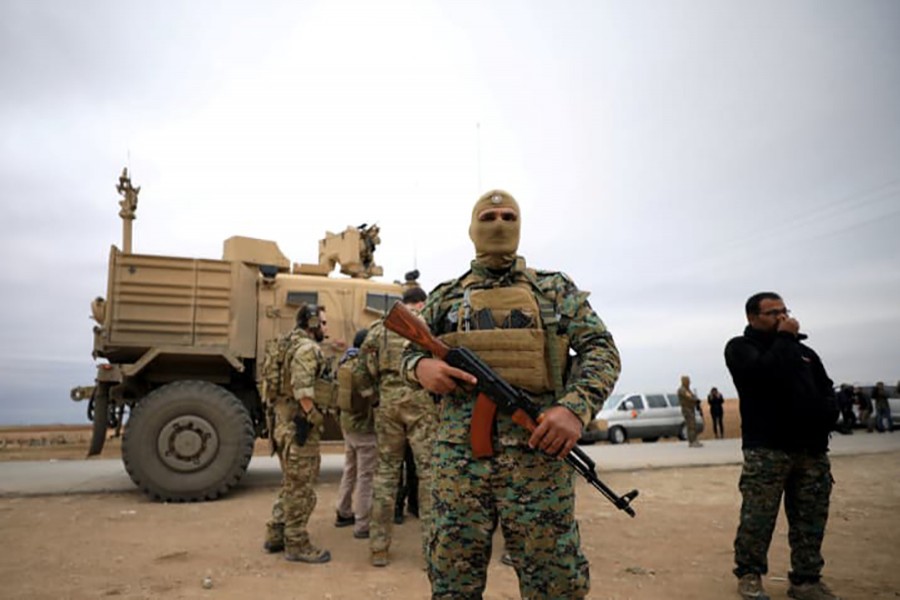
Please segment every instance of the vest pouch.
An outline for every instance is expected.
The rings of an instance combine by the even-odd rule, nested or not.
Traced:
[[[337,377],[337,385],[338,389],[337,396],[337,407],[342,411],[349,412],[353,410],[352,401],[353,392],[352,387],[352,379],[353,361],[348,361],[338,368]]]
[[[316,405],[321,409],[327,409],[334,408],[337,404],[337,387],[333,381],[321,378],[317,378],[314,385],[314,400]]]
[[[440,336],[447,344],[454,347],[461,346],[473,351],[488,365],[510,384],[534,394],[543,394],[554,390],[546,358],[546,332],[542,329],[492,329],[463,332],[454,332]]]

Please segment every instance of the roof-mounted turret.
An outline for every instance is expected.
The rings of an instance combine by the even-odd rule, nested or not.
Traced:
[[[339,234],[327,232],[325,237],[319,243],[319,264],[302,264],[294,263],[292,271],[296,274],[303,274],[327,276],[335,267],[337,263],[341,265],[341,273],[356,278],[362,278],[366,279],[383,274],[383,268],[374,262],[374,252],[380,241],[378,225],[363,224],[355,228],[349,226]]]

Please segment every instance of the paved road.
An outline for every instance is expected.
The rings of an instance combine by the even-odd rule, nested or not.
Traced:
[[[113,492],[138,492],[118,459],[67,460],[0,462],[0,496],[13,496]],[[583,448],[596,461],[599,473],[612,471],[691,466],[738,464],[742,461],[739,439],[704,441],[704,448],[691,449],[683,442],[636,443],[614,446],[603,443]],[[900,451],[900,430],[890,434],[857,432],[853,435],[834,435],[831,444],[831,455],[835,456]],[[280,471],[275,457],[254,456],[241,486],[276,486],[280,480]],[[321,481],[339,481],[344,456],[337,452],[323,454]]]

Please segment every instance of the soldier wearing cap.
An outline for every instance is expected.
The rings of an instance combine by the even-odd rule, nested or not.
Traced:
[[[542,410],[538,427],[532,434],[511,421],[509,415],[497,414],[493,437],[494,456],[475,459],[470,448],[469,429],[476,395],[467,389],[474,377],[432,357],[414,344],[405,349],[401,373],[411,385],[420,386],[440,396],[441,412],[432,460],[432,525],[427,557],[433,598],[480,598],[484,590],[494,531],[500,525],[524,598],[584,598],[589,590],[589,564],[582,553],[575,515],[572,471],[561,459],[575,446],[584,428],[612,390],[620,370],[619,355],[609,332],[571,279],[561,272],[530,269],[518,252],[521,218],[518,202],[507,192],[497,189],[480,196],[473,209],[469,234],[475,248],[475,259],[467,273],[432,290],[421,314],[433,332],[450,345],[469,347],[511,384],[525,391]],[[573,359],[580,367],[572,370]]]

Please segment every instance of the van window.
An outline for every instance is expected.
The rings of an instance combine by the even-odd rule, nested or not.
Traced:
[[[678,398],[677,394],[666,394],[666,398],[668,399],[669,403],[670,406],[675,407],[680,407],[680,402]]]
[[[615,408],[619,403],[623,397],[623,394],[612,394],[604,403],[602,409],[605,410],[610,410]]]
[[[625,411],[634,409],[639,410],[644,410],[644,405],[643,401],[641,397],[637,395],[631,395],[626,398],[619,407],[619,410]],[[625,404],[631,401],[632,407],[628,409]]]
[[[649,408],[666,408],[667,406],[665,398],[662,394],[656,394],[654,395],[649,395],[646,397]]]

